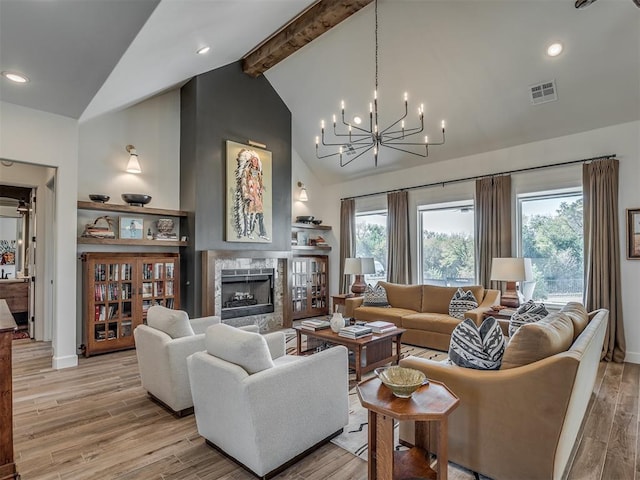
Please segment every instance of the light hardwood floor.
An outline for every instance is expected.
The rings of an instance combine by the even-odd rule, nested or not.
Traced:
[[[14,401],[15,449],[18,469],[24,480],[126,479],[155,480],[197,480],[201,479],[250,480],[255,478],[206,445],[197,433],[194,415],[178,419],[150,400],[140,385],[134,350],[81,359],[78,367],[56,371],[51,369],[51,349],[48,343],[19,340],[14,342]],[[640,365],[601,363],[599,370],[595,394],[589,407],[589,413],[569,476],[569,480],[640,480],[640,460],[637,454],[640,438],[638,434],[638,404]],[[305,480],[365,480],[367,476],[366,462],[331,444],[327,444],[281,474],[278,479]],[[472,480],[472,474],[449,467],[449,478],[453,480]]]

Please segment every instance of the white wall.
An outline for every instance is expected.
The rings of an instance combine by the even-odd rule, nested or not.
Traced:
[[[52,364],[53,368],[61,368],[77,365],[75,338],[76,327],[75,288],[76,279],[75,270],[76,242],[76,209],[78,182],[77,173],[78,151],[78,126],[76,120],[3,102],[0,102],[0,157],[11,160],[36,165],[56,167],[55,219],[54,238],[46,240],[50,246],[54,246],[53,309],[52,336],[53,357]]]
[[[334,235],[339,238],[339,211],[341,198],[449,180],[575,160],[615,153],[620,161],[620,235],[622,258],[621,262],[623,310],[627,347],[627,361],[640,363],[640,297],[637,293],[640,288],[640,261],[627,260],[625,253],[625,208],[640,208],[640,122],[636,121],[582,133],[441,162],[396,172],[370,176],[353,181],[322,187],[323,202],[318,206],[316,215],[322,216],[326,223],[334,226]],[[581,168],[576,166],[519,174],[513,177],[514,191],[520,193],[535,190],[549,186],[553,188],[581,185]],[[473,182],[416,190],[410,192],[410,204],[414,207],[419,203],[427,203],[473,197]],[[331,256],[331,294],[337,293],[339,252],[335,248]],[[414,259],[416,251],[416,217],[414,216],[411,227],[411,246]],[[377,203],[375,198],[358,201],[358,206]]]
[[[179,176],[180,132],[180,90],[174,90],[118,112],[106,114],[80,124],[79,132],[78,193],[78,200],[89,200],[88,195],[94,193],[111,195],[109,203],[124,204],[121,193],[144,193],[152,196],[149,207],[172,209],[179,209]],[[142,170],[142,174],[132,174],[125,171],[129,156],[124,147],[129,144],[135,145]]]

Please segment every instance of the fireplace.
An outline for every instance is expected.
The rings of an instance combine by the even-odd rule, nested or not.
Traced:
[[[253,269],[221,269],[221,319],[226,319],[256,315],[274,312],[274,268],[255,268]]]

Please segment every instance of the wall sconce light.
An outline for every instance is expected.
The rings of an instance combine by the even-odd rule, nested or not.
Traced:
[[[300,187],[299,200],[303,202],[309,201],[308,200],[308,196],[307,191],[305,186],[302,182],[298,181],[296,186]]]
[[[25,214],[29,211],[29,209],[24,200],[25,199],[21,199],[19,202],[17,209],[17,212],[24,215]]]
[[[126,171],[130,173],[138,174],[142,172],[136,151],[135,146],[131,145],[127,145],[125,148],[130,155],[127,166]]]

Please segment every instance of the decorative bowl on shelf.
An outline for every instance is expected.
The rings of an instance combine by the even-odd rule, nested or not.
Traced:
[[[410,398],[413,392],[423,385],[427,385],[428,381],[425,374],[419,370],[396,366],[389,367],[383,367],[375,369],[375,373],[383,384],[389,388],[396,397],[403,398]]]
[[[139,206],[141,207],[150,202],[152,198],[150,195],[140,194],[125,193],[121,195],[122,199],[131,206]]]
[[[320,219],[314,219],[310,222],[314,225],[318,226],[318,225],[322,224],[322,220]]]
[[[297,216],[296,219],[296,223],[311,223],[314,219],[314,217],[312,216]]]
[[[93,202],[101,203],[105,203],[109,201],[110,197],[109,195],[99,194],[90,194],[89,197]]]

